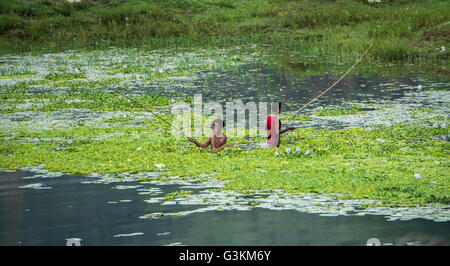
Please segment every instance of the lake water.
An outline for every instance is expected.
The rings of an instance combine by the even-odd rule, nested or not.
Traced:
[[[140,219],[143,214],[158,212],[176,212],[194,209],[199,206],[165,205],[158,203],[148,203],[149,195],[137,193],[136,189],[117,189],[117,186],[125,183],[102,184],[82,183],[96,179],[78,176],[63,176],[52,178],[42,178],[26,179],[34,174],[28,172],[0,172],[0,245],[66,245],[66,239],[75,238],[81,239],[81,245],[366,245],[368,238],[378,238],[383,245],[448,245],[450,241],[450,222],[434,222],[421,219],[415,219],[408,221],[387,221],[383,216],[371,215],[357,217],[353,216],[341,216],[327,217],[290,210],[279,211],[260,208],[253,208],[247,211],[213,211],[180,216],[162,217],[158,219]],[[145,189],[161,189],[161,196],[179,190],[180,185],[158,185],[144,184]],[[41,189],[19,188],[37,182],[42,183]],[[138,185],[137,182],[126,182],[127,186]]]
[[[175,215],[152,219],[141,217],[154,213],[177,213],[205,208],[205,205],[164,204],[166,194],[183,189],[182,185],[137,184],[137,182],[94,184],[95,178],[65,175],[53,178],[29,178],[33,173],[24,171],[14,172],[0,172],[0,245],[66,245],[66,239],[81,238],[81,245],[365,245],[368,238],[378,238],[383,245],[450,245],[448,207],[440,216],[430,210],[429,219],[395,220],[379,215],[345,216],[345,211],[337,211],[338,216],[327,216],[290,209],[276,210],[269,208],[243,206],[242,210],[235,209],[199,211],[186,215]],[[235,60],[232,51],[166,51],[162,50],[149,52],[117,49],[84,53],[79,52],[1,57],[0,66],[3,73],[10,73],[12,64],[29,77],[0,79],[0,86],[7,87],[24,80],[40,80],[51,72],[72,73],[77,70],[87,74],[82,80],[94,81],[104,78],[123,78],[124,83],[108,85],[103,89],[119,89],[131,94],[155,93],[175,98],[202,94],[203,102],[216,101],[225,106],[226,101],[260,102],[283,101],[283,111],[296,110],[334,82],[350,66],[338,65],[322,65],[323,71],[315,72],[315,67],[296,62],[289,62],[281,69],[259,54],[257,49],[250,48],[248,53],[239,53],[239,60]],[[410,66],[368,66],[362,63],[333,89],[301,114],[313,114],[318,108],[362,104],[368,112],[342,116],[313,116],[311,121],[287,121],[283,124],[305,127],[338,129],[437,120],[442,124],[447,122],[450,105],[449,78],[416,71]],[[72,109],[46,112],[29,111],[0,114],[0,130],[5,134],[4,141],[9,141],[10,133],[24,125],[38,131],[49,129],[53,125],[64,128],[79,122],[97,126],[110,126],[102,120],[129,114],[135,118],[119,125],[137,126],[150,114],[116,111],[95,111],[84,109]],[[44,92],[65,93],[71,86],[38,85],[27,86],[27,92]],[[403,211],[407,218],[420,213],[422,209],[416,209],[409,214]],[[121,186],[140,186],[135,188],[117,189]],[[1,108],[7,108],[11,104],[4,101]],[[161,74],[162,78],[151,79],[154,74]],[[313,204],[329,199],[314,199]],[[415,108],[429,108],[415,113]],[[445,140],[450,139],[448,134],[440,137]],[[315,209],[303,205],[299,209]],[[200,189],[193,188],[194,193],[201,193]],[[24,110],[31,104],[25,103]]]

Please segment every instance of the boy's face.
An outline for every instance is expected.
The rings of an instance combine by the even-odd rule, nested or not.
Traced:
[[[216,121],[213,125],[213,128],[212,129],[214,133],[219,132],[221,132],[222,128]]]

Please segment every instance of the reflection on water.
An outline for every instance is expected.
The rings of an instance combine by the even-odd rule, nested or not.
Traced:
[[[367,216],[327,217],[287,210],[279,211],[256,208],[249,211],[224,211],[197,213],[186,216],[165,217],[164,219],[138,219],[142,214],[160,212],[175,212],[193,209],[197,206],[164,205],[144,202],[150,195],[136,193],[144,187],[117,189],[118,183],[110,184],[85,184],[81,182],[93,179],[79,176],[65,176],[54,178],[23,179],[33,174],[26,172],[2,173],[0,175],[0,245],[65,245],[68,238],[80,238],[82,245],[260,245],[365,245],[369,238],[378,238],[385,245],[393,244],[406,245],[448,245],[450,240],[449,229],[450,222],[437,223],[419,219],[405,221],[387,222],[383,216]],[[177,185],[158,186],[145,184],[145,189],[158,188],[165,194],[179,190]],[[49,189],[40,189],[18,188],[33,183],[40,183]],[[127,182],[128,186],[139,185]]]
[[[178,94],[192,96],[196,94],[203,94],[203,101],[216,101],[222,103],[229,101],[241,100],[245,103],[250,101],[261,102],[282,101],[285,105],[285,111],[295,110],[316,96],[336,81],[340,75],[331,73],[343,73],[347,69],[343,67],[336,69],[328,74],[305,75],[288,70],[280,70],[262,62],[244,64],[233,70],[200,71],[196,73],[199,78],[189,85],[178,82],[174,84],[161,84],[148,87],[142,90],[157,91],[166,95]],[[371,74],[363,75],[357,74],[348,76],[337,84],[334,88],[318,100],[311,108],[329,105],[339,105],[344,102],[375,103],[382,101],[392,101],[404,97],[406,92],[418,91],[417,86],[422,84],[423,90],[438,89],[448,89],[450,80],[440,77],[435,77],[431,79],[424,79],[417,75],[405,76],[400,75],[394,78],[389,78],[375,74],[372,70]]]

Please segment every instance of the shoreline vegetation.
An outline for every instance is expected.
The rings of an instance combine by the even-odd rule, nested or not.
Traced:
[[[195,1],[95,0],[70,3],[66,1],[33,0],[27,1],[10,0],[0,2],[0,40],[1,54],[28,52],[54,52],[76,49],[88,50],[106,49],[111,46],[122,47],[137,47],[150,50],[172,47],[224,47],[252,43],[265,46],[276,51],[286,50],[286,56],[291,56],[290,60],[307,56],[314,57],[316,61],[351,62],[373,41],[375,46],[369,51],[367,60],[385,63],[396,62],[441,65],[448,60],[449,52],[445,46],[449,43],[450,33],[449,1],[426,0],[418,1],[388,0],[370,2],[366,0],[316,1],[251,0],[247,1],[232,0],[222,1],[200,0]]]
[[[212,175],[219,180],[227,182],[225,188],[245,193],[260,190],[282,189],[288,192],[339,193],[343,198],[380,200],[394,206],[401,203],[410,206],[437,203],[450,204],[449,156],[447,116],[401,124],[337,130],[301,128],[286,135],[279,149],[241,149],[238,145],[265,142],[265,138],[246,139],[230,138],[230,147],[218,154],[212,154],[172,135],[168,126],[155,119],[134,120],[135,116],[126,116],[126,112],[146,112],[113,93],[123,86],[129,89],[152,83],[164,89],[177,82],[175,78],[192,77],[196,72],[236,68],[262,49],[272,65],[299,75],[338,72],[354,62],[373,40],[374,45],[355,72],[374,73],[364,70],[373,67],[383,75],[392,75],[390,66],[410,66],[421,69],[424,77],[427,73],[448,77],[448,45],[450,34],[450,2],[433,0],[414,1],[384,0],[380,3],[361,0],[324,1],[236,0],[145,1],[141,0],[85,1],[70,3],[63,1],[36,0],[22,1],[0,1],[0,55],[8,61],[7,57],[30,52],[46,56],[27,61],[35,65],[1,63],[0,75],[0,118],[15,124],[0,131],[0,169],[18,170],[28,166],[41,166],[48,171],[79,175],[151,172],[163,172],[156,179],[177,176],[206,181],[203,175]],[[27,112],[68,112],[74,110],[88,110],[98,112],[116,111],[115,116],[105,117],[97,124],[70,121],[69,126],[33,125],[38,122],[27,116]],[[337,106],[320,109],[310,115],[299,114],[290,120],[309,121],[314,117],[364,114],[375,108],[357,103],[346,107]],[[192,97],[154,93],[153,87],[142,94],[133,95],[133,99],[155,110],[164,110],[174,99],[192,103]],[[143,58],[133,48],[148,50],[180,48],[205,48],[195,55],[162,53],[150,60],[148,51]],[[74,50],[87,51],[108,50],[112,46],[126,49],[91,54],[72,52],[62,56],[53,54],[47,58],[47,53]],[[241,49],[229,54],[226,48],[256,44],[246,56]],[[417,116],[430,113],[434,109],[417,107],[409,111]],[[226,55],[204,52],[211,50],[223,50]],[[441,84],[435,90],[449,90]],[[139,83],[126,84],[131,80]],[[398,84],[385,84],[394,87]]]

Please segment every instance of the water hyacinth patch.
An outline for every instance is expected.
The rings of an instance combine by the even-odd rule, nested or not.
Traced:
[[[124,127],[106,127],[78,126],[40,132],[36,137],[36,132],[23,130],[19,132],[22,138],[50,139],[39,145],[33,146],[21,141],[2,141],[0,146],[5,152],[0,153],[0,167],[4,169],[16,169],[24,166],[43,165],[48,171],[74,173],[87,176],[94,172],[99,173],[152,172],[166,168],[165,164],[170,165],[170,171],[164,171],[158,176],[148,176],[142,181],[174,176],[182,178],[190,178],[209,173],[215,173],[215,177],[223,181],[228,181],[224,188],[240,192],[261,189],[282,189],[292,192],[339,193],[348,198],[365,198],[397,203],[423,204],[431,202],[446,202],[448,198],[446,187],[449,181],[442,173],[446,171],[448,155],[443,145],[447,142],[434,137],[441,135],[446,129],[429,127],[428,121],[421,125],[403,125],[375,127],[370,132],[363,129],[351,129],[339,131],[301,128],[284,137],[285,142],[296,142],[300,137],[307,146],[288,146],[282,143],[279,149],[262,148],[250,150],[244,150],[238,147],[229,147],[216,155],[205,150],[188,148],[185,139],[176,138],[163,131],[154,129],[163,127],[163,123],[156,120],[148,126]],[[430,176],[440,185],[433,185],[426,182],[414,182],[407,191],[402,188],[414,176],[410,174],[412,165],[421,171],[422,176]],[[74,139],[80,140],[78,145],[61,149],[53,139],[65,138],[70,135]],[[145,143],[145,149],[138,151],[144,137],[153,140]],[[387,141],[383,145],[373,140],[380,136]],[[230,137],[228,144],[236,143],[240,139]],[[407,142],[409,150],[399,151]],[[297,147],[306,152],[291,152]],[[199,182],[208,181],[205,177],[198,177]],[[395,161],[385,159],[390,156],[396,157]],[[106,138],[92,138],[92,136],[110,136]],[[286,148],[291,149],[290,153],[286,153]],[[275,163],[274,154],[278,155]],[[269,164],[271,169],[264,169]]]
[[[298,147],[296,148],[296,152],[292,152],[291,148],[289,147],[287,147],[284,152],[281,152],[275,151],[275,156],[277,157],[279,156],[283,158],[291,159],[305,157],[305,156],[310,154],[310,152],[308,149],[305,153],[301,153],[301,151],[300,147]]]

